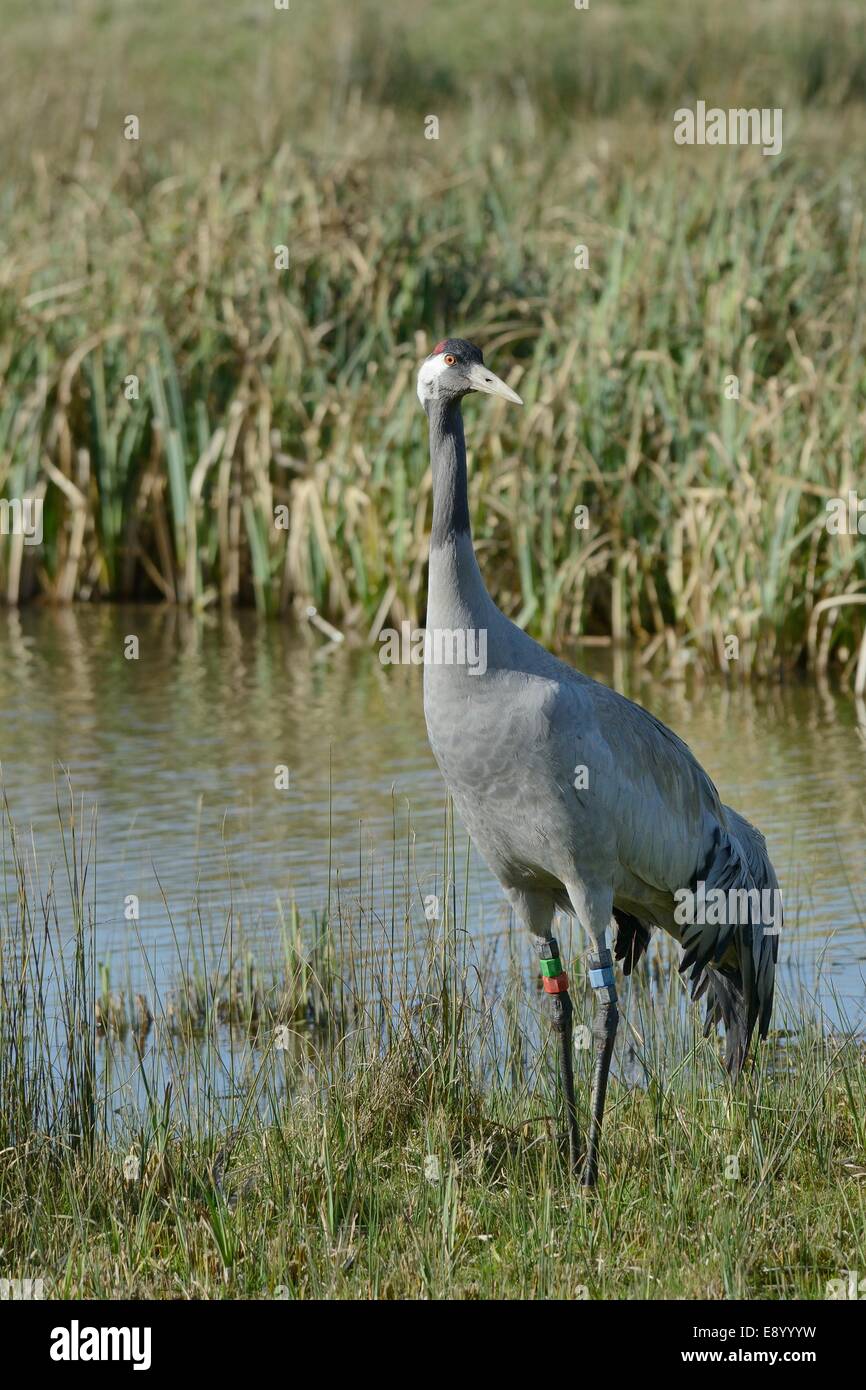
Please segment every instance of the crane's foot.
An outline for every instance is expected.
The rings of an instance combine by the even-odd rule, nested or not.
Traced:
[[[580,1176],[580,1186],[585,1189],[591,1190],[596,1188],[598,1179],[598,1172],[597,1153],[592,1164],[588,1161],[583,1165]]]
[[[558,1130],[555,1137],[558,1154],[566,1164],[574,1177],[578,1177],[582,1174],[585,1163],[585,1146],[581,1144],[578,1137],[577,1145],[570,1131]]]
[[[560,1078],[566,1114],[566,1135],[569,1165],[573,1172],[578,1172],[584,1157],[577,1126],[573,1066],[573,1007],[568,990],[568,978],[562,966],[556,940],[552,938],[545,942],[541,952],[541,971],[545,992],[550,996],[551,1024],[558,1040]]]

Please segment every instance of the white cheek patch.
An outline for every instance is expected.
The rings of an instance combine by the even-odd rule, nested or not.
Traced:
[[[417,381],[417,392],[419,400],[423,406],[425,402],[437,395],[439,379],[448,369],[444,360],[445,354],[440,355],[426,359],[419,370]]]

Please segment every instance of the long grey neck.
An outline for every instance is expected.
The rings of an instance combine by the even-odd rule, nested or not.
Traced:
[[[441,403],[433,400],[428,408],[433,494],[433,518],[430,547],[428,625],[456,626],[487,621],[494,606],[487,592],[476,560],[471,534],[468,500],[466,454],[462,417],[459,402]]]
[[[436,549],[461,534],[471,535],[468,500],[466,454],[463,424],[459,401],[453,400],[443,403],[434,399],[429,405],[428,416],[433,492],[433,519],[431,537],[431,549]]]

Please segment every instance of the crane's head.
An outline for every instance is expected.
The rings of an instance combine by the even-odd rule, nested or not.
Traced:
[[[485,366],[481,351],[470,342],[456,338],[448,338],[438,343],[421,365],[418,375],[417,390],[419,399],[426,412],[434,401],[443,402],[460,399],[469,392],[476,391],[488,393],[522,405],[522,400],[515,392]]]

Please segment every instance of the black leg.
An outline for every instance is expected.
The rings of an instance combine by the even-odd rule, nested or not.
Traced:
[[[599,1146],[610,1065],[618,1023],[618,1014],[613,970],[610,952],[604,949],[597,958],[589,958],[588,965],[590,982],[596,994],[595,1014],[593,1024],[594,1059],[591,1098],[591,1119],[585,1166],[581,1181],[584,1186],[593,1187],[597,1182]]]
[[[558,1034],[560,1079],[565,1104],[570,1166],[575,1172],[579,1168],[581,1155],[576,1113],[573,1065],[573,1007],[568,990],[568,978],[562,967],[556,940],[551,938],[541,946],[541,968],[544,987],[550,998],[552,1029]]]

